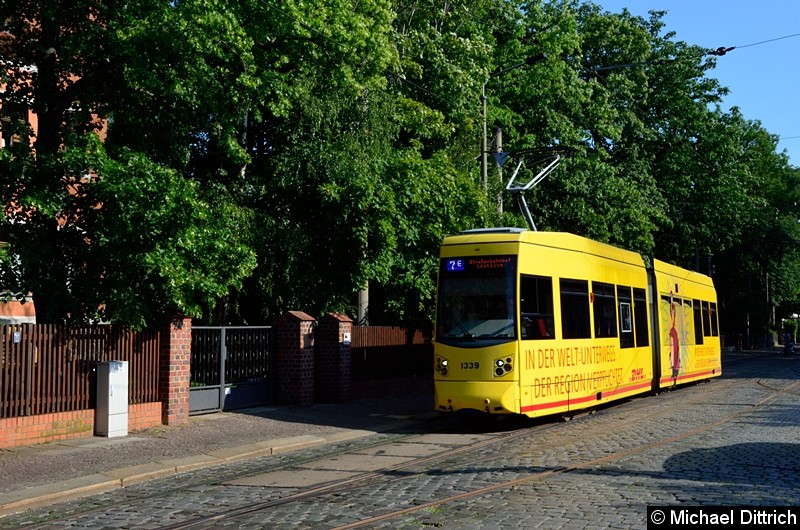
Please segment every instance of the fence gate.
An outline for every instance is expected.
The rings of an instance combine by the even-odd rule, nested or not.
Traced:
[[[273,402],[273,376],[274,348],[273,329],[269,327],[245,326],[192,326],[190,414],[207,413],[269,404]]]

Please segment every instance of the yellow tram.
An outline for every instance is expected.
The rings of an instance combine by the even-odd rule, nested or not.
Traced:
[[[567,233],[540,232],[514,228],[470,230],[444,239],[441,248],[434,342],[435,409],[442,412],[477,410],[492,414],[563,415],[638,394],[721,375],[721,354],[715,289],[710,277],[657,261],[649,269],[638,254]]]

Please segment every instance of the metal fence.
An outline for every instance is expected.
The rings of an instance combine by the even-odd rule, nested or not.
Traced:
[[[78,326],[43,324],[21,324],[17,325],[0,325],[0,419],[51,413],[93,409],[96,403],[95,386],[97,364],[107,361],[129,361],[129,404],[158,402],[160,338],[159,331],[135,331],[116,325]],[[274,341],[271,328],[231,328],[223,341],[219,328],[193,328],[192,363],[192,397],[203,389],[218,393],[220,403],[210,408],[236,408],[258,402],[265,403],[273,399],[270,382],[273,371],[270,366]],[[381,326],[354,326],[352,336],[352,381],[366,381],[431,375],[432,346],[419,331],[410,334],[403,328]]]
[[[274,361],[274,347],[273,328],[265,326],[192,326],[191,384],[190,393],[190,413],[195,414],[269,404],[273,401],[272,369],[271,365]]]
[[[90,409],[94,408],[96,398],[94,394],[97,363],[108,361],[129,361],[129,403],[134,404],[158,401],[160,335],[158,331],[135,331],[115,325],[77,326],[44,324],[0,325],[0,418],[7,418]]]

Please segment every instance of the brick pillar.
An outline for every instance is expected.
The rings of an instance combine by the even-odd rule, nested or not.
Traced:
[[[351,400],[351,352],[349,340],[345,342],[345,335],[350,337],[352,333],[352,321],[349,317],[339,314],[327,314],[321,318],[315,343],[316,357],[315,368],[317,398],[318,402],[345,402]]]
[[[162,403],[162,423],[166,425],[180,425],[188,422],[189,416],[189,401],[191,366],[191,331],[192,323],[191,318],[178,314],[170,318],[162,334],[159,368],[159,398]]]
[[[314,404],[314,327],[315,319],[304,312],[296,311],[290,311],[281,316],[277,323],[276,367],[279,404],[310,405]]]

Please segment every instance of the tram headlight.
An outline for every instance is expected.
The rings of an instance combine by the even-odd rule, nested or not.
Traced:
[[[513,371],[514,360],[513,356],[506,356],[508,357],[499,358],[494,360],[494,377],[502,377],[509,373]]]
[[[437,355],[435,360],[436,364],[435,369],[438,374],[442,376],[447,376],[449,372],[449,360],[445,358]]]

